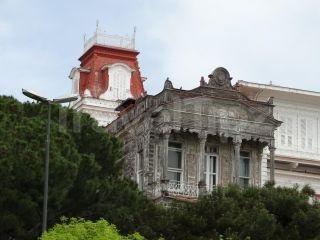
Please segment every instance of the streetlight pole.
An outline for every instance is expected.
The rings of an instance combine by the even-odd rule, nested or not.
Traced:
[[[48,196],[48,188],[49,174],[49,170],[50,150],[50,136],[51,128],[50,130],[51,124],[51,104],[52,103],[48,102],[48,112],[47,127],[46,144],[46,148],[45,167],[45,174],[44,191],[43,210],[43,215],[42,232],[45,232],[47,228],[47,216]]]
[[[75,95],[71,95],[71,96],[54,99],[50,100],[35,93],[35,92],[23,89],[22,88],[22,93],[26,96],[31,98],[37,101],[48,105],[48,116],[47,123],[46,144],[45,166],[44,192],[43,207],[43,213],[42,220],[43,218],[42,227],[42,232],[45,232],[47,230],[47,226],[48,198],[48,193],[49,173],[50,151],[50,144],[51,122],[51,104],[56,103],[65,103],[74,101],[78,99],[79,98]]]

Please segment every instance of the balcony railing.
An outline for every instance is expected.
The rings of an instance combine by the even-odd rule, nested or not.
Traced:
[[[171,181],[168,184],[167,190],[169,195],[176,196],[182,196],[186,197],[197,198],[199,194],[198,187],[197,185],[185,184],[187,183]]]
[[[104,45],[117,47],[135,50],[135,41],[134,37],[130,38],[131,37],[125,37],[117,35],[109,35],[99,31],[96,31],[92,37],[87,40],[85,38],[84,47],[84,52],[85,52],[95,44],[99,44]]]
[[[198,198],[199,196],[199,186],[196,184],[190,184],[182,182],[174,181],[169,181],[161,183],[159,182],[154,182],[154,185],[152,189],[152,194],[154,197],[158,197],[164,194],[166,195],[164,196],[184,197],[189,198]],[[216,186],[204,186],[205,189],[202,189],[203,193],[205,193],[209,194],[213,191],[216,190]]]

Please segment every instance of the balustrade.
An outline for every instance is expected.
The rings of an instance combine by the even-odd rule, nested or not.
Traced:
[[[118,36],[119,35],[110,35],[97,31],[99,32],[95,32],[94,36],[93,36],[87,40],[85,40],[84,47],[84,52],[85,52],[95,44],[107,45],[112,46],[119,47],[123,48],[130,49],[134,50],[135,48],[134,38]]]
[[[188,184],[181,182],[170,181],[168,184],[167,190],[169,195],[175,196],[179,196],[192,197],[197,198],[198,196],[198,187],[196,184],[192,185],[193,184]]]

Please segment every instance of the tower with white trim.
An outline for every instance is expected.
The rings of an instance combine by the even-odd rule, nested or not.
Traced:
[[[136,99],[144,96],[143,78],[141,76],[138,63],[137,56],[139,52],[135,50],[135,36],[131,37],[125,37],[114,35],[108,35],[98,29],[90,39],[84,39],[84,53],[79,59],[80,63],[80,67],[74,67],[71,71],[69,77],[72,81],[72,93],[79,95],[79,100],[72,103],[71,107],[76,110],[87,113],[97,120],[100,126],[105,126],[117,118],[118,112],[114,110],[122,101],[129,98]]]

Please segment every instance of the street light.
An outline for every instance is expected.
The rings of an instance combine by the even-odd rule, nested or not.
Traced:
[[[51,100],[41,96],[36,93],[35,92],[24,89],[22,89],[22,93],[26,96],[39,102],[44,103],[48,105],[48,115],[47,126],[46,143],[46,147],[45,168],[45,175],[44,190],[43,211],[43,215],[42,232],[45,232],[47,228],[47,217],[48,195],[48,190],[49,170],[49,161],[50,157],[49,153],[50,145],[50,134],[51,112],[51,104],[56,103],[65,103],[74,101],[78,99],[79,98],[75,95],[53,99]]]

